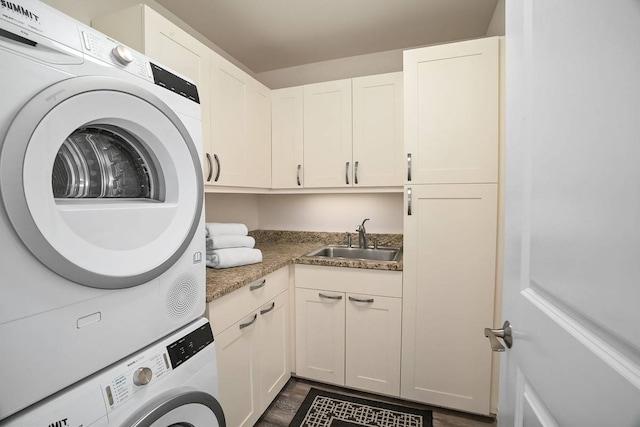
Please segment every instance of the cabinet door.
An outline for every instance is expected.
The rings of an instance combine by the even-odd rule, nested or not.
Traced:
[[[345,314],[345,293],[296,288],[296,371],[297,375],[324,382],[340,385],[344,385]]]
[[[346,386],[362,389],[388,395],[399,396],[400,392],[401,327],[402,303],[401,298],[394,298],[357,294],[347,294],[346,311],[346,363],[345,382]]]
[[[243,71],[212,51],[212,88],[211,92],[212,108],[212,146],[215,170],[213,184],[228,186],[240,186],[271,187],[271,103],[269,89],[260,84]]]
[[[269,89],[251,78],[248,88],[247,99],[247,120],[246,124],[247,134],[246,164],[247,164],[246,176],[242,185],[250,187],[271,188],[271,93]]]
[[[342,80],[313,84],[304,86],[304,173],[305,187],[350,187],[352,183],[352,152],[351,79]]]
[[[253,426],[262,413],[260,397],[259,374],[257,367],[259,346],[257,317],[260,315],[256,312],[237,323],[215,337],[217,360],[220,368],[218,372],[219,381],[220,399],[228,426]]]
[[[285,291],[268,304],[261,308],[259,312],[260,332],[260,382],[262,406],[263,412],[276,397],[291,376],[289,329],[289,318],[290,314],[288,304],[289,292]]]
[[[271,92],[272,98],[272,188],[294,188],[303,187],[303,86],[294,87],[275,90]]]
[[[405,214],[404,236],[402,362],[401,397],[475,413],[490,414],[492,354],[483,333],[483,324],[493,324],[496,269],[497,184],[473,184],[469,185],[427,185],[411,187],[411,215]]]
[[[354,78],[352,82],[353,88],[353,140],[354,186],[401,186],[404,182],[406,170],[404,159],[403,118],[403,78],[402,72],[393,73]]]
[[[405,51],[404,56],[405,142],[406,155],[411,156],[411,183],[426,183],[495,183],[498,177],[499,123],[499,39],[495,37]]]
[[[247,128],[248,90],[248,80],[246,74],[225,59],[212,52],[212,121],[214,165],[214,183],[218,185],[238,186],[243,185],[248,172],[248,165],[247,160],[249,152]]]

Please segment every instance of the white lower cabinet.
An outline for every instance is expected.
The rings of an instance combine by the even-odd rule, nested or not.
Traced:
[[[396,298],[346,293],[346,314],[345,385],[352,387],[389,395],[399,396],[400,388],[402,299]]]
[[[492,353],[483,332],[484,324],[493,324],[496,289],[497,234],[497,184],[454,184],[450,185],[418,185],[411,187],[412,210],[405,217],[404,240],[404,268],[402,350],[402,398],[464,411],[488,415],[491,411]],[[408,190],[405,201],[409,202]]]
[[[315,380],[399,397],[400,388],[402,280],[402,273],[397,271],[375,270],[303,265],[296,265],[295,275],[296,287],[296,375]]]
[[[290,322],[288,280],[288,266],[209,304],[209,315],[214,333],[218,367],[220,400],[228,426],[253,426],[286,383],[291,376],[290,357]],[[231,312],[237,320],[230,326],[228,320]]]
[[[345,314],[345,302],[343,293],[325,292],[314,289],[308,289],[296,288],[296,374],[305,377],[332,384],[344,385]]]

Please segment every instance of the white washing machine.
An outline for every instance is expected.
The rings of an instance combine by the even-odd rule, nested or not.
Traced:
[[[98,32],[35,0],[0,1],[0,75],[3,85],[0,107],[0,281],[2,292],[0,299],[0,420],[72,384],[171,333],[202,315],[205,309],[205,267],[202,260],[205,249],[201,160],[201,119],[196,86]]]
[[[104,427],[108,426],[137,427],[225,427],[225,419],[218,397],[215,344],[208,320],[202,318],[180,331],[125,359],[58,394],[30,408],[0,422],[0,427],[53,426],[60,427]]]

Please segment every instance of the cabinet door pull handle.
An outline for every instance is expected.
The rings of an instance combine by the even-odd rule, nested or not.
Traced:
[[[241,324],[239,325],[239,329],[241,330],[252,325],[257,319],[257,314],[254,314],[253,319],[250,321],[246,323]]]
[[[263,279],[261,283],[253,285],[250,285],[250,291],[253,291],[261,288],[265,286],[266,282],[266,279]]]
[[[206,155],[208,166],[208,174],[206,180],[207,182],[211,182],[211,180],[213,173],[213,167],[211,155],[208,153],[206,153]]]
[[[340,295],[327,295],[322,293],[318,293],[319,297],[327,299],[336,300],[342,300],[343,297]]]
[[[408,208],[407,215],[411,216],[412,214],[412,189],[408,187],[407,192]]]
[[[217,170],[216,175],[214,179],[214,182],[217,182],[220,176],[221,172],[221,163],[219,158],[216,153],[215,155],[214,153],[214,158],[216,162],[217,166]]]
[[[407,156],[408,172],[407,179],[409,182],[412,181],[412,157],[411,153],[408,153]]]
[[[374,299],[373,298],[361,299],[350,296],[347,298],[351,301],[363,303],[374,303]]]
[[[354,166],[354,184],[358,184],[358,173],[359,161],[355,161]]]
[[[301,186],[300,174],[301,170],[301,164],[298,164],[297,167],[297,185],[300,186]]]
[[[349,185],[349,168],[350,162],[346,162],[345,176],[346,184]]]
[[[269,308],[260,310],[260,314],[263,315],[271,311],[275,308],[275,302],[272,302],[271,306]]]

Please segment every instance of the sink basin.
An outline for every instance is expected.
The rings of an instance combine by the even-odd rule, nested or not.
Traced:
[[[367,260],[391,262],[396,261],[400,250],[399,248],[381,247],[376,249],[370,248],[365,249],[353,247],[349,247],[340,245],[329,245],[314,251],[306,255],[310,257],[335,258],[342,258]]]

